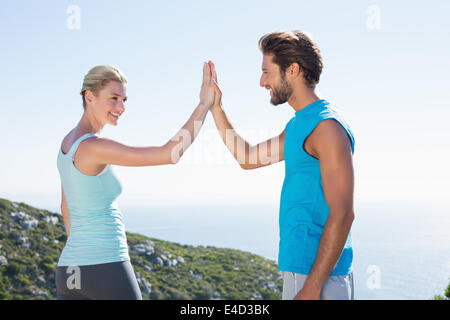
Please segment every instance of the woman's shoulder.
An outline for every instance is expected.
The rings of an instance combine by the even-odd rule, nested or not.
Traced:
[[[103,138],[100,138],[94,134],[88,135],[88,133],[82,133],[78,132],[73,129],[63,138],[61,145],[61,147],[62,151],[66,154],[70,151],[72,147],[77,141],[78,140],[84,136],[86,136],[81,142],[80,140],[79,146],[84,145],[86,145],[92,142]]]
[[[74,141],[73,136],[73,128],[63,139],[61,145],[61,149],[64,154],[66,154],[70,151],[71,147],[76,139]]]
[[[112,151],[117,149],[117,145],[120,145],[115,141],[105,137],[100,137],[96,135],[92,134],[93,135],[85,137],[80,143],[78,147],[79,153],[87,155],[88,154],[92,156],[106,152]]]

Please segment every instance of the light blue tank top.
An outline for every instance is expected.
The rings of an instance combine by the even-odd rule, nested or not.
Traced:
[[[279,270],[305,274],[309,274],[316,257],[320,240],[329,212],[329,208],[325,200],[322,184],[319,161],[310,155],[303,149],[304,141],[321,121],[328,119],[334,119],[340,123],[346,131],[351,142],[352,154],[354,150],[354,137],[348,126],[330,106],[326,100],[319,100],[298,111],[286,126],[285,133],[284,153],[285,165],[285,178],[283,184],[280,203],[279,221],[280,235],[278,264]],[[352,271],[353,251],[351,241],[351,234],[349,234],[343,251],[338,261],[330,275],[346,275]]]
[[[117,200],[122,191],[121,185],[110,164],[106,167],[104,171],[96,176],[85,175],[76,168],[73,162],[75,152],[82,141],[95,135],[89,132],[76,140],[71,147],[67,154],[63,153],[60,146],[57,159],[57,164],[70,215],[70,234],[58,262],[58,266],[77,266],[98,264],[130,260],[128,250],[123,217],[118,207]]]

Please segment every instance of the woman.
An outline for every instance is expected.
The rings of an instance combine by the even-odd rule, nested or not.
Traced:
[[[64,138],[58,154],[57,164],[61,179],[61,189],[62,197],[61,210],[68,238],[59,260],[56,275],[57,298],[62,299],[143,299],[130,261],[122,215],[117,205],[116,199],[121,193],[121,185],[110,165],[133,166],[145,166],[171,164],[176,164],[184,152],[194,140],[214,100],[214,92],[209,64],[203,63],[203,79],[200,95],[200,102],[186,123],[175,136],[162,146],[152,147],[131,147],[106,138],[98,137],[102,129],[107,123],[116,126],[120,117],[125,110],[127,79],[116,67],[106,65],[93,67],[85,77],[81,92],[84,112],[78,125]]]

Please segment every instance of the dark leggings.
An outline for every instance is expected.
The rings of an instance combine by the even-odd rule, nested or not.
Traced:
[[[60,300],[142,300],[141,292],[137,282],[133,268],[129,260],[109,263],[75,267],[67,266],[57,266],[56,277],[57,299]]]

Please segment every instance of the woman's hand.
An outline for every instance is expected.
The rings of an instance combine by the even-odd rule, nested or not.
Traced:
[[[200,103],[209,109],[212,106],[214,102],[214,89],[212,75],[209,63],[205,62],[203,66],[203,79],[200,94]]]
[[[222,97],[222,93],[218,85],[217,76],[214,63],[211,61],[209,61],[209,64],[211,71],[213,83],[214,93],[215,93],[214,98],[214,102],[212,107],[211,110],[212,111],[215,109],[220,109],[222,106],[222,100],[221,102]]]

